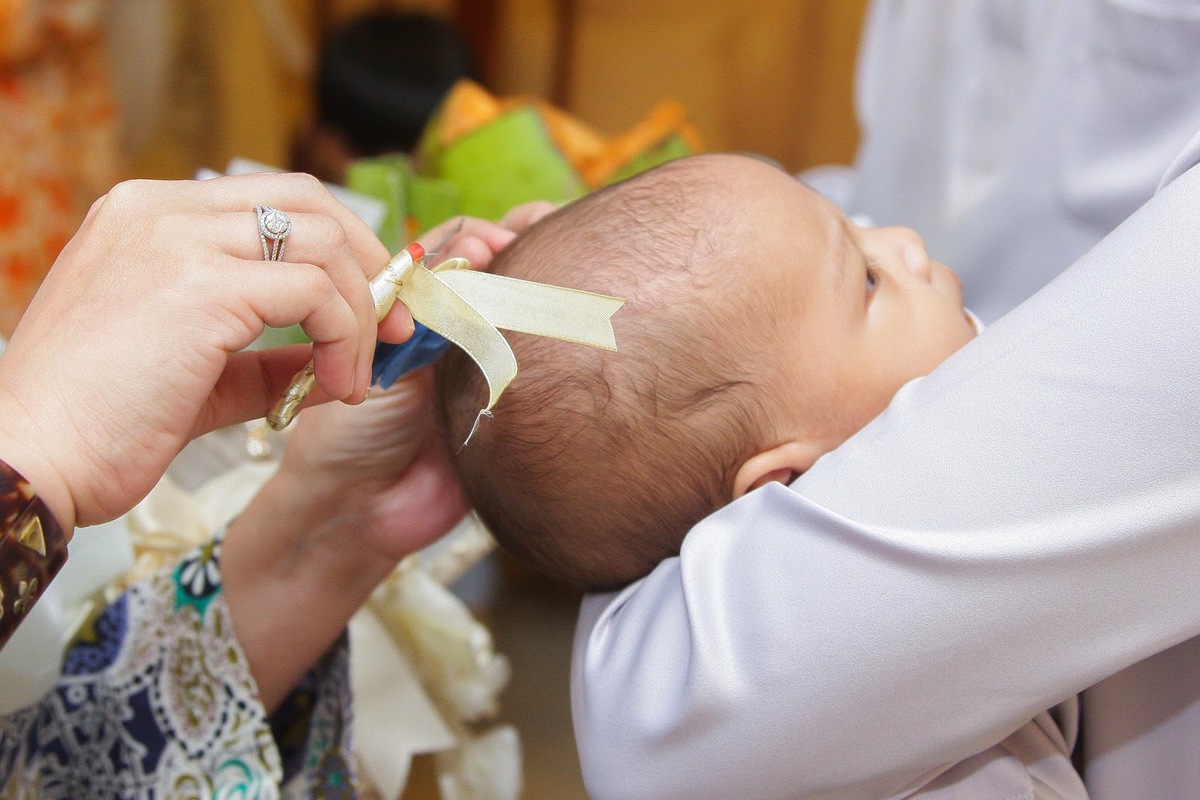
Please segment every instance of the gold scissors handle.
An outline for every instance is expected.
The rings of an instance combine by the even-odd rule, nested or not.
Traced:
[[[380,273],[368,283],[374,304],[377,322],[382,321],[394,305],[400,286],[414,266],[423,262],[426,254],[424,249],[419,243],[413,243],[392,258]],[[312,360],[293,378],[287,390],[267,415],[267,422],[273,430],[280,431],[287,427],[298,413],[299,407],[315,386],[316,380]]]

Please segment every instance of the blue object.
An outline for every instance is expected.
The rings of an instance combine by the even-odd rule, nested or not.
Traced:
[[[435,362],[450,345],[450,341],[416,321],[414,335],[407,341],[400,344],[377,342],[372,369],[372,383],[378,383],[382,388],[387,388],[404,375]]]

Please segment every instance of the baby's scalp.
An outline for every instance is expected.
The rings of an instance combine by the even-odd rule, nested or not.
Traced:
[[[519,334],[508,334],[521,370],[498,405],[454,459],[469,499],[506,549],[544,572],[590,589],[614,588],[644,575],[660,560],[675,555],[689,527],[729,501],[734,471],[761,441],[769,424],[760,384],[769,368],[743,346],[758,323],[747,306],[754,294],[736,289],[737,239],[746,234],[745,225],[730,209],[730,187],[719,180],[721,162],[710,156],[679,160],[587,197],[542,220],[499,254],[492,268],[497,273],[628,298],[614,319],[620,352],[609,353]],[[485,394],[483,380],[468,358],[454,350],[437,365],[439,412],[449,442],[463,442]]]

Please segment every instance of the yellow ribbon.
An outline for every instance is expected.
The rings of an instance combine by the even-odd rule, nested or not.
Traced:
[[[483,412],[489,412],[517,373],[518,367],[510,347],[498,328],[558,339],[614,351],[617,347],[610,317],[625,303],[623,299],[474,271],[465,259],[449,259],[432,272],[417,263],[399,288],[398,297],[410,310],[414,318],[463,349],[475,362],[483,373],[489,387],[489,400]]]
[[[617,345],[610,318],[625,303],[623,299],[471,270],[467,259],[456,258],[448,260],[434,269],[435,277],[457,293],[464,301],[477,310],[496,328],[554,338],[617,352]]]
[[[511,330],[616,351],[617,345],[610,318],[624,303],[624,299],[470,270],[466,259],[450,259],[431,271],[424,266],[424,250],[414,244],[394,257],[370,283],[378,319],[383,320],[397,298],[406,305],[415,319],[464,350],[481,369],[489,388],[489,400],[481,414],[487,416],[517,373],[518,366],[512,350],[498,329]],[[267,419],[276,430],[286,427],[315,383],[311,363],[295,379]]]

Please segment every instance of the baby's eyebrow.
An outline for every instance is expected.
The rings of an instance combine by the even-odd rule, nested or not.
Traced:
[[[845,285],[854,239],[849,228],[850,221],[844,215],[840,215],[835,225],[831,226],[833,233],[831,238],[836,239],[837,263],[834,272],[834,289],[839,290]]]

